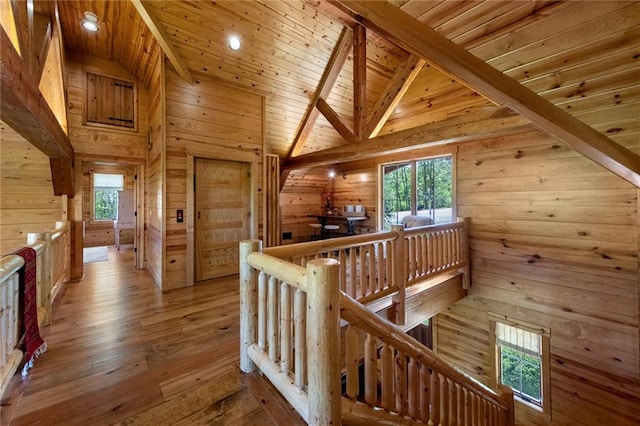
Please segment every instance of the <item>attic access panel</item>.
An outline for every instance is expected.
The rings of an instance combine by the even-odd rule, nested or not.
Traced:
[[[86,77],[86,123],[106,125],[134,129],[136,128],[135,115],[136,86],[134,82],[114,78],[87,72]]]

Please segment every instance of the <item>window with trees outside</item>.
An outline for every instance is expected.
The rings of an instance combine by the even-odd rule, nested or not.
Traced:
[[[117,174],[105,174],[95,173],[93,176],[93,195],[94,201],[93,205],[94,209],[93,219],[96,221],[103,221],[116,220],[118,215],[118,191],[124,190],[124,176]]]
[[[548,382],[548,354],[548,333],[543,329],[526,329],[514,324],[507,324],[495,320],[496,367],[499,382],[512,388],[516,398],[544,412],[545,396],[549,393],[544,389]]]
[[[444,223],[453,221],[452,205],[453,201],[452,192],[453,184],[452,156],[407,161],[400,163],[388,164],[382,166],[381,204],[383,215],[382,219],[383,229],[389,229],[390,225],[401,223],[402,218],[408,215],[417,215],[431,217],[433,223]]]

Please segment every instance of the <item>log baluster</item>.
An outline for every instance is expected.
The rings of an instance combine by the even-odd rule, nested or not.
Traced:
[[[306,370],[307,366],[306,343],[306,295],[301,289],[296,289],[294,295],[294,324],[295,346],[295,367],[294,365],[295,373],[294,381],[297,388],[301,390],[306,384]]]

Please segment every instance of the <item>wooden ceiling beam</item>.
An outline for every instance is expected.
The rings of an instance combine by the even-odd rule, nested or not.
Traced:
[[[56,196],[66,195],[71,198],[75,196],[74,189],[74,180],[73,161],[66,159],[58,159],[50,158],[50,167],[51,171],[54,194]]]
[[[38,87],[36,82],[31,73],[27,64],[13,47],[12,43],[4,29],[0,27],[0,48],[2,52],[0,63],[0,116],[3,121],[38,149],[50,158],[54,195],[66,195],[74,197],[72,164],[74,153],[71,143]]]
[[[354,127],[353,131],[355,140],[361,140],[366,139],[364,135],[366,128],[366,119],[367,115],[366,111],[367,99],[367,79],[366,34],[366,28],[358,24],[354,29],[353,52],[353,104],[354,112],[353,117]]]
[[[281,168],[288,170],[315,167],[351,161],[367,159],[430,147],[454,144],[485,137],[513,134],[532,129],[531,123],[526,118],[514,113],[508,107],[491,107],[476,113],[468,114],[410,129],[320,151],[295,157],[285,161]]]
[[[158,20],[151,12],[147,6],[140,0],[131,0],[134,6],[145,23],[161,47],[167,58],[176,70],[180,77],[189,83],[193,83],[193,78],[186,64],[183,59],[179,54]]]
[[[376,137],[389,117],[425,64],[425,61],[417,55],[411,54],[398,68],[392,79],[389,82],[385,90],[378,100],[368,121],[366,130],[364,136],[365,139]]]
[[[3,121],[50,158],[73,160],[74,153],[73,148],[67,136],[38,88],[37,83],[32,77],[27,65],[17,53],[4,29],[0,28],[1,46],[2,55],[0,63],[0,96],[2,100],[0,107],[1,116]]]
[[[580,153],[636,186],[640,186],[640,156],[622,146],[556,106],[449,40],[428,26],[415,19],[400,9],[385,1],[330,0],[342,10],[349,9],[357,18],[363,24],[409,52],[427,60],[440,69],[486,97],[501,105],[506,105],[530,120],[537,127],[567,144]]]
[[[319,98],[318,102],[316,106],[317,108],[329,122],[340,135],[349,143],[354,141],[354,134],[347,124],[341,117],[323,98]]]
[[[305,141],[312,129],[320,113],[316,108],[319,99],[326,99],[338,78],[343,66],[347,59],[350,51],[353,39],[353,32],[347,27],[343,27],[342,31],[322,75],[315,93],[306,111],[297,134],[286,157],[291,158],[299,155],[302,150]]]

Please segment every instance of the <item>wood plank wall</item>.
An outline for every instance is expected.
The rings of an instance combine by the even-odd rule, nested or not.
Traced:
[[[263,104],[262,97],[252,93],[241,91],[208,79],[200,79],[192,85],[181,80],[173,69],[166,68],[166,186],[164,215],[166,220],[165,239],[165,272],[162,289],[184,287],[187,270],[187,219],[182,223],[176,223],[176,209],[184,210],[185,218],[189,215],[187,202],[188,192],[194,190],[187,185],[188,180],[187,173],[189,156],[226,160],[251,162],[257,165],[258,182],[257,191],[260,195],[259,211],[255,213],[262,223],[262,192],[263,140]]]
[[[27,233],[32,232],[46,232],[53,229],[56,221],[66,220],[66,197],[54,196],[48,157],[42,153],[11,128],[1,121],[0,123],[0,255],[5,255],[25,245]]]
[[[291,239],[282,239],[282,244],[287,244],[310,241],[313,231],[309,224],[318,222],[313,218],[306,217],[310,214],[320,214],[323,210],[323,200],[321,195],[328,183],[326,170],[295,170],[290,173],[285,185],[280,193],[281,227],[282,234],[291,233]]]
[[[485,383],[490,382],[489,312],[504,315],[549,328],[551,333],[551,423],[537,415],[535,411],[518,404],[517,421],[521,424],[585,425],[596,424],[632,425],[640,422],[638,275],[638,189],[576,153],[561,143],[538,132],[513,137],[492,139],[460,146],[457,165],[459,216],[471,217],[472,287],[467,298],[459,302],[437,317],[437,351]]]
[[[145,235],[145,246],[146,266],[158,286],[162,287],[164,274],[163,270],[164,248],[164,220],[163,209],[165,155],[165,113],[164,56],[160,54],[160,58],[155,66],[149,89],[149,139],[145,196],[147,203]]]
[[[82,162],[83,178],[82,182],[83,192],[83,206],[82,210],[83,214],[83,220],[85,224],[85,233],[83,247],[90,247],[110,245],[115,245],[115,233],[112,221],[102,222],[97,222],[93,220],[93,212],[91,204],[93,201],[93,179],[92,174],[96,173],[119,174],[124,175],[124,189],[133,191],[135,186],[135,166],[122,166],[98,164],[87,162]]]
[[[341,211],[345,205],[364,205],[368,218],[367,220],[357,222],[356,233],[368,233],[377,231],[376,221],[377,209],[377,185],[376,181],[377,171],[369,169],[354,169],[340,173],[339,171],[333,180],[333,190],[334,206]],[[341,232],[346,232],[346,227],[341,226]]]

